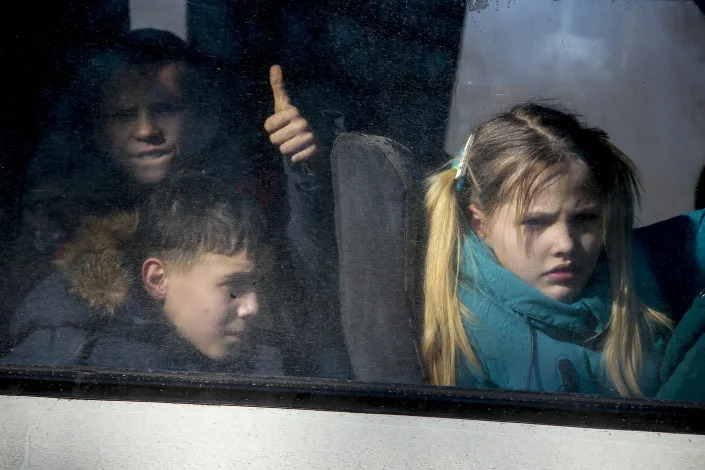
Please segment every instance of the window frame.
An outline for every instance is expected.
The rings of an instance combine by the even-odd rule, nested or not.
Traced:
[[[343,380],[329,380],[309,378],[243,376],[230,374],[167,372],[140,372],[129,370],[80,367],[72,369],[43,367],[3,366],[0,370],[0,395],[99,400],[108,400],[263,407],[342,412],[467,419],[516,423],[655,432],[705,434],[705,404],[637,398],[629,398],[576,394],[429,386],[385,383],[367,383]]]
[[[383,383],[366,383],[343,380],[331,380],[312,378],[239,376],[230,374],[145,372],[81,367],[72,369],[35,366],[2,366],[0,370],[0,394],[8,396],[48,397],[70,399],[130,401],[286,408],[343,412],[451,418],[578,427],[676,433],[705,434],[705,404],[684,402],[578,394],[478,389]],[[393,32],[406,31],[414,40],[424,36],[402,25]],[[702,10],[703,0],[694,0]]]

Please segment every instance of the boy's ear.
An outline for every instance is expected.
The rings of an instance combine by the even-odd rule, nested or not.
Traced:
[[[468,204],[468,217],[470,224],[471,229],[482,239],[485,240],[485,231],[484,229],[487,222],[486,214],[474,203]]]
[[[167,292],[166,279],[165,265],[163,261],[157,258],[149,258],[143,263],[142,270],[142,278],[145,291],[155,300],[164,300]]]

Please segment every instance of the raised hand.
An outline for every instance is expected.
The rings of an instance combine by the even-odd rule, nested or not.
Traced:
[[[270,80],[274,101],[274,113],[265,122],[264,126],[269,135],[271,143],[278,147],[281,153],[291,158],[292,162],[303,162],[309,160],[317,151],[316,139],[306,119],[302,117],[298,109],[291,102],[290,98],[285,89],[282,70],[279,65],[273,65],[270,69]]]

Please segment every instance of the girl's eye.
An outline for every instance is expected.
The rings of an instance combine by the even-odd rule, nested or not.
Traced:
[[[575,216],[575,222],[579,223],[580,224],[585,224],[593,222],[599,219],[600,215],[596,213],[585,213],[583,214],[579,214]]]
[[[526,219],[522,222],[522,226],[523,225],[530,228],[538,228],[547,226],[550,222],[547,218],[541,217],[533,217],[535,218],[530,218]]]

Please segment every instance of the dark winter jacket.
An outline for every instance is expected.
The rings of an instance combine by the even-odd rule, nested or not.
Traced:
[[[89,219],[66,247],[57,263],[57,271],[39,284],[25,300],[12,319],[10,329],[15,344],[0,362],[7,364],[63,366],[87,366],[135,369],[145,371],[163,370],[224,372],[275,375],[283,375],[282,358],[277,348],[262,343],[253,338],[237,356],[225,361],[214,361],[201,354],[195,347],[181,337],[156,304],[139,289],[127,269],[123,243],[135,228],[136,218],[132,212],[121,212],[107,217]]]

